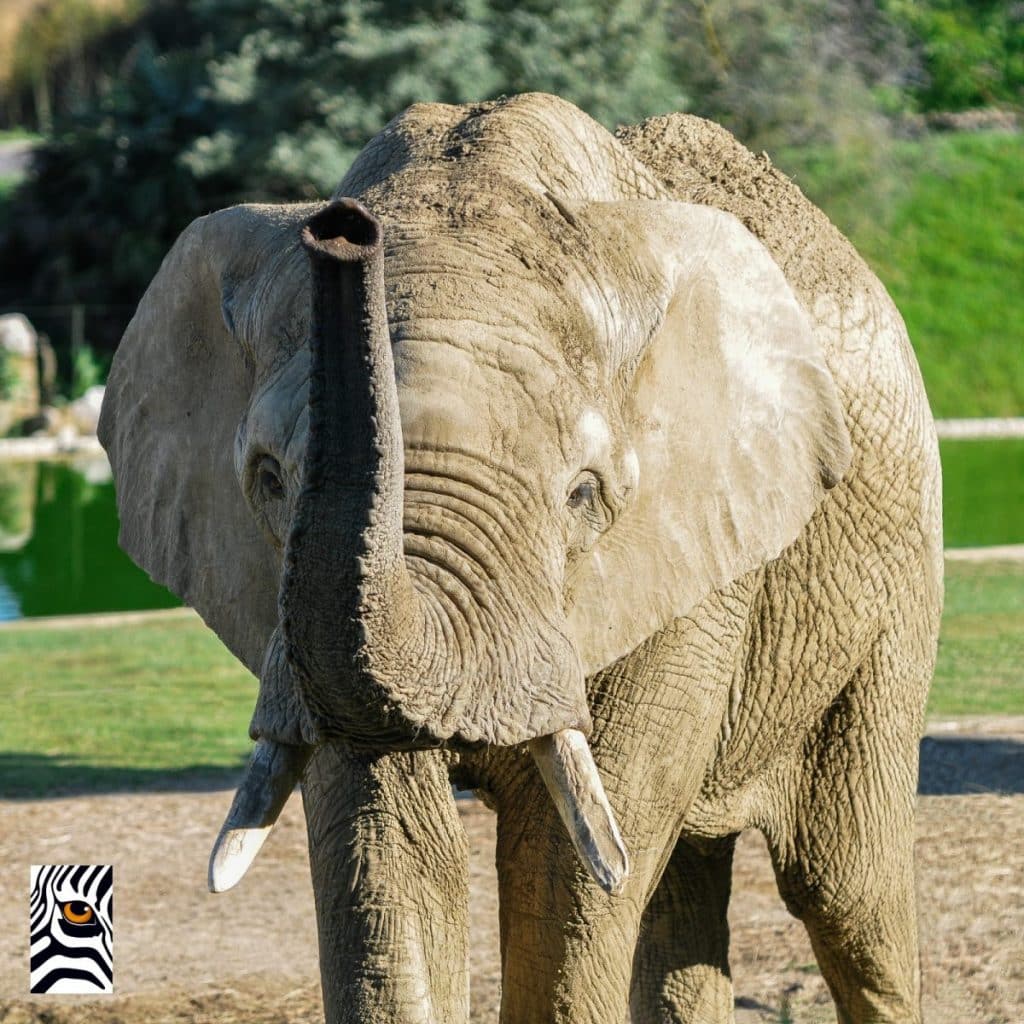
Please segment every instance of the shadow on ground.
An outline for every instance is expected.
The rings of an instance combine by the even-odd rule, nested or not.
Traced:
[[[226,768],[221,765],[197,764],[177,769],[146,769],[124,766],[98,766],[69,757],[48,755],[24,751],[0,752],[0,799],[35,799],[131,792],[204,792],[232,788],[237,784],[246,759],[241,757],[236,766]]]
[[[1024,794],[1024,743],[1012,739],[953,736],[928,736],[921,741],[919,794],[928,796],[965,795],[981,793]]]
[[[93,765],[71,757],[22,751],[0,752],[0,799],[33,799],[124,792],[200,792],[234,788],[245,763],[244,756],[232,767],[208,764],[196,764],[173,770]],[[965,795],[980,793],[1024,794],[1024,742],[997,737],[929,736],[922,740],[921,749],[919,793],[926,796]]]

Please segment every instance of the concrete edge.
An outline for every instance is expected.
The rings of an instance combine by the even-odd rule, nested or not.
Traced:
[[[1002,418],[948,419],[935,421],[937,436],[942,440],[993,440],[1024,439],[1024,417],[1006,417]]]
[[[95,436],[75,436],[63,438],[51,437],[0,438],[0,461],[51,460],[81,456],[105,456],[105,452]]]
[[[53,629],[75,629],[130,625],[164,621],[189,620],[202,621],[194,609],[187,607],[142,611],[89,613],[75,615],[45,616],[16,619],[0,622],[0,636],[5,632]]]
[[[1024,561],[1024,544],[1015,544],[969,548],[946,548],[944,553],[946,561],[978,562]]]

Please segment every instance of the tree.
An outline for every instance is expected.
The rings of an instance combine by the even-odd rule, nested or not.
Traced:
[[[686,102],[668,73],[660,0],[571,0],[510,5],[490,0],[437,0],[423,5],[402,0],[345,0],[331,5],[318,0],[206,0],[204,5],[238,41],[222,48],[210,67],[209,99],[219,111],[217,131],[196,140],[185,159],[198,177],[236,167],[251,168],[248,185],[273,193],[327,195],[357,152],[385,123],[414,101],[473,102],[507,93],[534,90],[557,92],[609,125],[680,107]]]
[[[242,200],[291,200],[328,195],[360,148],[391,118],[415,101],[470,102],[530,88],[559,92],[609,125],[684,106],[685,99],[669,74],[661,0],[529,0],[512,10],[494,0],[192,0],[186,10],[170,0],[152,0],[140,25],[143,36],[121,60],[120,73],[100,95],[70,116],[57,117],[51,138],[39,153],[32,180],[17,194],[0,247],[0,300],[134,304],[178,232],[196,215]],[[114,345],[127,317],[111,318],[106,336],[89,338],[102,346]]]
[[[811,0],[794,0],[784,5],[763,4],[756,0],[685,0],[675,6],[670,20],[676,76],[694,99],[694,112],[723,123],[751,148],[777,150],[810,145],[837,145],[864,133],[874,142],[884,131],[882,120],[887,89],[898,91],[913,69],[913,60],[902,34],[882,16],[873,0],[815,2]]]
[[[53,134],[36,153],[30,179],[14,194],[0,243],[0,303],[84,303],[122,306],[120,314],[109,317],[107,335],[89,339],[106,347],[115,344],[133,307],[177,233],[197,214],[245,198],[236,176],[212,176],[199,183],[179,157],[184,147],[212,128],[211,112],[197,90],[204,78],[203,64],[183,50],[161,55],[150,42],[142,41],[124,66],[122,77],[94,104],[56,121]]]
[[[1020,106],[1024,101],[1024,4],[1010,0],[882,0],[888,17],[911,37],[920,55],[923,74],[909,87],[910,94],[923,111],[948,111],[999,103]]]

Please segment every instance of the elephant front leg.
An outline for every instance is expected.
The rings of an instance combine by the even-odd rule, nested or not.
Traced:
[[[312,878],[317,910],[321,976],[327,1024],[426,1024],[467,1022],[469,1002],[468,951],[468,859],[466,839],[453,799],[446,763],[440,752],[401,753],[375,757],[354,754],[339,743],[319,747],[307,771],[303,787]]]
[[[503,972],[502,1024],[620,1024],[629,1017],[631,985],[643,913],[672,853],[686,811],[698,791],[712,757],[729,696],[729,683],[740,660],[746,610],[756,582],[754,574],[705,600],[692,618],[676,620],[638,649],[591,681],[590,696],[594,715],[593,754],[631,859],[631,872],[620,895],[608,896],[589,876],[570,841],[537,771],[525,753],[492,768],[498,813],[498,864]]]
[[[538,776],[523,780],[513,805],[499,805],[497,848],[502,966],[501,1024],[620,1024],[628,1015],[632,954],[640,926],[643,882],[633,875],[620,895],[608,896],[590,877],[576,853]]]

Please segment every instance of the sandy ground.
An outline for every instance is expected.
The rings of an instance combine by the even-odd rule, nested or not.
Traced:
[[[293,1024],[320,1020],[315,929],[300,801],[293,800],[249,876],[236,891],[215,897],[206,893],[205,872],[209,846],[230,801],[229,793],[215,792],[125,794],[0,804],[0,1021],[4,1024],[120,1024],[204,1022],[219,1024]],[[933,1024],[1024,1021],[1024,719],[934,723],[923,745],[917,845],[925,1016]],[[30,863],[114,863],[117,900],[114,997],[28,997],[26,906]],[[776,892],[767,855],[759,835],[749,833],[738,845],[731,912],[737,1021],[833,1021],[831,1003],[802,927],[786,913]],[[495,1024],[499,999],[493,815],[475,801],[460,802],[472,850],[473,1021]]]

